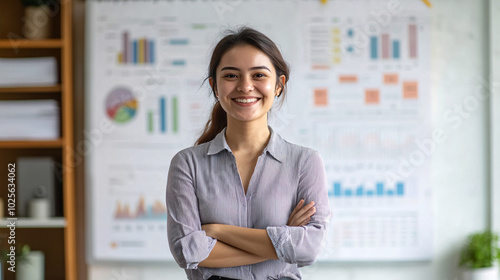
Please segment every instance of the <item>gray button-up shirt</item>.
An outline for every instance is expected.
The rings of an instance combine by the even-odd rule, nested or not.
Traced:
[[[295,279],[302,279],[298,268],[313,263],[317,257],[324,241],[330,212],[324,165],[321,156],[314,150],[289,143],[269,128],[271,132],[269,143],[258,159],[246,195],[244,191],[237,167],[235,158],[225,140],[225,129],[209,142],[182,150],[173,157],[168,176],[166,196],[166,202],[168,213],[167,227],[170,250],[178,264],[184,268],[189,280],[207,279],[213,275],[239,279],[278,279],[284,277]],[[211,223],[226,224],[250,228],[266,229],[278,256],[279,260],[269,260],[256,264],[225,268],[214,268],[198,267],[199,263],[207,258],[217,241],[209,236],[201,229],[201,225]],[[306,226],[290,227],[286,225],[289,216],[302,197],[306,203],[315,201],[316,212],[312,219]]]

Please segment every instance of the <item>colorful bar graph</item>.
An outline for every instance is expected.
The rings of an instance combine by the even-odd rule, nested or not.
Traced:
[[[153,40],[149,40],[146,38],[142,38],[135,40],[130,40],[128,32],[123,32],[122,37],[122,45],[123,49],[118,55],[118,63],[123,64],[154,64],[154,50],[155,48]]]
[[[373,37],[370,38],[370,55],[371,59],[377,59],[378,55],[378,38],[373,36]]]
[[[415,24],[411,24],[410,23],[408,33],[409,31],[409,57],[412,58],[417,58],[417,27]]]

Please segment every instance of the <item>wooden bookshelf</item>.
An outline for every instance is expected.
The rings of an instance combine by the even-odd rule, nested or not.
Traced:
[[[77,273],[75,187],[75,174],[74,141],[72,35],[72,0],[58,1],[52,2],[59,5],[57,12],[51,15],[52,29],[51,38],[39,40],[30,40],[23,37],[24,8],[19,0],[0,1],[0,58],[15,58],[53,56],[58,60],[58,83],[50,86],[40,86],[0,87],[0,100],[56,99],[60,107],[60,138],[51,140],[32,140],[28,139],[10,140],[0,140],[0,180],[6,180],[8,163],[15,162],[17,157],[38,156],[51,157],[57,165],[60,181],[58,186],[62,192],[61,201],[54,202],[62,209],[61,214],[46,220],[35,220],[24,217],[18,217],[16,236],[16,243],[30,245],[31,249],[43,251],[45,255],[45,279],[56,280],[77,280]],[[0,190],[0,195],[4,200],[4,214],[7,207],[6,202],[7,188],[3,186]],[[8,271],[4,265],[4,280],[14,280],[16,275]],[[7,229],[3,226],[0,230],[0,236],[6,236]],[[6,219],[0,219],[1,225],[5,224]]]

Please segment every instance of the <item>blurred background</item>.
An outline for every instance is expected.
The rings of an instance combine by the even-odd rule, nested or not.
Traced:
[[[0,207],[1,279],[34,280],[42,279],[99,280],[187,279],[183,270],[178,267],[169,251],[166,233],[165,183],[171,157],[178,151],[193,144],[205,125],[214,101],[205,80],[212,47],[230,30],[245,25],[265,33],[277,44],[292,70],[285,105],[273,107],[269,124],[288,141],[319,150],[325,162],[332,214],[328,234],[316,264],[302,269],[303,279],[373,280],[426,279],[498,279],[500,212],[500,0],[190,0],[85,0],[9,0],[0,2],[0,165]]]

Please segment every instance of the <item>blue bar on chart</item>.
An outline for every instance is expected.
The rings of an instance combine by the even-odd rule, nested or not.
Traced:
[[[371,59],[377,59],[378,55],[378,38],[374,36],[370,37],[370,55]]]
[[[384,194],[384,184],[380,182],[377,182],[376,185],[376,190],[377,196],[383,196]]]
[[[393,58],[398,59],[400,58],[400,42],[398,40],[394,40],[392,46],[393,44]]]
[[[169,44],[172,45],[187,45],[189,43],[188,39],[180,38],[176,38],[178,39],[170,39]]]
[[[393,196],[394,195],[394,191],[392,190],[388,190],[387,193],[388,196]]]
[[[137,41],[133,41],[133,63],[136,64],[138,63],[138,43]]]
[[[335,182],[334,185],[334,196],[341,196],[341,184],[339,182]]]
[[[352,190],[348,189],[346,189],[345,192],[345,196],[349,196],[348,197],[352,196]]]
[[[349,28],[347,32],[348,37],[353,38],[354,36],[354,30],[351,28]]]
[[[153,64],[155,60],[154,53],[154,41],[149,41],[149,53],[148,51],[149,59],[149,63]]]
[[[167,128],[166,125],[166,101],[165,97],[161,97],[160,100],[160,124],[161,130],[164,134],[165,133]]]
[[[398,182],[396,185],[396,191],[398,196],[403,196],[404,194],[404,184],[402,182]]]
[[[363,186],[359,186],[356,191],[356,196],[363,196]]]

